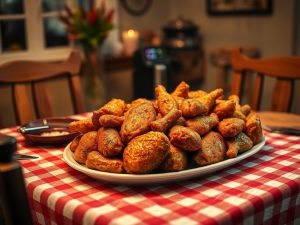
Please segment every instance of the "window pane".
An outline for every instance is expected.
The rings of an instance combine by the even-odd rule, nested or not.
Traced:
[[[23,0],[0,0],[0,15],[9,14],[22,14],[24,13],[24,9]]]
[[[67,33],[65,29],[65,25],[63,24],[55,17],[51,18],[52,17],[48,18],[45,18],[44,21],[44,29],[45,43],[45,47],[68,46],[69,42],[67,37]]]
[[[1,39],[2,51],[5,52],[20,51],[25,50],[27,49],[27,45],[25,29],[25,24],[24,20],[8,20],[4,21],[0,21]]]
[[[65,0],[43,0],[42,3],[42,8],[43,12],[52,12],[64,10],[63,9],[65,3]]]

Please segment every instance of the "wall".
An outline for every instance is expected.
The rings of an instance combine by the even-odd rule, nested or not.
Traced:
[[[300,27],[298,22],[294,17],[294,13],[298,11],[293,9],[296,1],[291,0],[287,1],[283,0],[273,0],[273,14],[270,16],[234,16],[212,17],[207,15],[206,10],[206,1],[192,0],[167,0],[163,1],[155,0],[152,7],[143,17],[134,17],[125,12],[123,8],[119,8],[120,23],[120,29],[123,30],[131,27],[141,31],[151,29],[157,32],[161,32],[161,27],[166,24],[169,20],[182,16],[187,19],[193,20],[200,28],[203,38],[203,47],[207,56],[213,48],[221,46],[250,45],[256,45],[261,51],[263,57],[268,57],[280,55],[291,55],[293,52],[293,42],[295,26]],[[200,88],[207,90],[213,90],[216,86],[216,70],[211,65],[208,59],[206,62],[206,81]],[[262,109],[267,109],[271,93],[270,91],[274,83],[267,79],[267,94],[263,96],[263,100]],[[296,90],[296,101],[300,101],[300,90]],[[293,112],[300,114],[300,107],[293,107]],[[299,28],[298,29],[298,38],[296,42],[299,49],[299,35]]]

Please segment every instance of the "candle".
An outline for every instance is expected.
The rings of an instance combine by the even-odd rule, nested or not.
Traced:
[[[131,29],[127,31],[124,31],[122,34],[122,35],[124,47],[124,53],[129,56],[130,56],[138,49],[139,39],[139,32]]]

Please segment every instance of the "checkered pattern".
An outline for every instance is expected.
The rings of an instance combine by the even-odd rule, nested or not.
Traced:
[[[20,161],[22,164],[35,224],[124,224],[128,225],[137,224],[267,224],[300,224],[300,137],[265,132],[267,141],[263,149],[256,154],[228,168],[213,174],[173,184],[159,185],[144,187],[136,187],[106,184],[95,180],[69,167],[62,159],[63,147],[51,148],[39,146],[28,146],[14,128],[0,130],[3,134],[15,136],[18,140],[19,145],[18,152],[21,153],[40,156],[40,159]]]

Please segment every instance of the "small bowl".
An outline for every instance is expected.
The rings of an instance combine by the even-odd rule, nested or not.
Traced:
[[[76,119],[64,118],[46,118],[32,121],[23,125],[18,128],[18,132],[23,135],[26,141],[36,144],[47,145],[58,145],[66,143],[71,141],[80,134],[76,132],[70,133],[68,129],[69,122],[70,123],[77,120]]]

